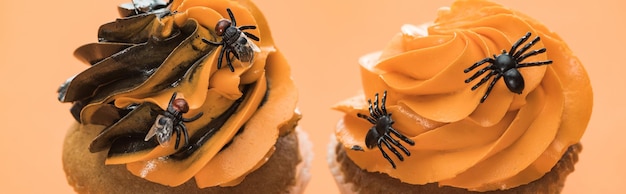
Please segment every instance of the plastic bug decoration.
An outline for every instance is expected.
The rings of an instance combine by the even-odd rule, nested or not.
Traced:
[[[501,54],[496,56],[494,53],[493,58],[487,57],[464,70],[465,74],[486,63],[490,63],[488,66],[478,71],[472,76],[465,80],[465,83],[469,83],[486,72],[490,71],[487,75],[471,88],[471,90],[475,90],[488,81],[491,77],[495,76],[489,85],[484,95],[479,102],[483,103],[486,100],[496,82],[503,77],[506,85],[509,90],[514,93],[521,94],[524,88],[524,78],[518,70],[520,68],[552,64],[551,60],[521,63],[522,61],[531,56],[546,52],[546,48],[543,48],[525,53],[528,49],[540,41],[540,37],[538,36],[532,40],[518,51],[516,51],[518,47],[529,39],[531,32],[527,32],[523,37],[513,44],[509,52],[502,50]]]
[[[245,25],[237,27],[235,18],[231,10],[227,8],[230,19],[222,19],[216,24],[215,29],[217,35],[222,37],[222,41],[218,42],[214,42],[203,38],[202,41],[208,44],[219,46],[221,45],[222,47],[219,54],[217,68],[221,68],[222,64],[223,58],[226,55],[227,64],[232,72],[234,72],[234,68],[230,56],[232,53],[234,57],[244,63],[251,63],[254,58],[255,52],[260,52],[260,50],[250,39],[257,41],[261,40],[256,36],[248,32],[244,32],[244,30],[252,29],[256,29],[257,27],[253,25]]]
[[[373,124],[366,135],[365,143],[368,148],[371,149],[377,146],[385,159],[387,159],[394,169],[397,167],[393,161],[383,149],[382,147],[383,143],[401,162],[405,158],[391,145],[394,145],[403,151],[408,156],[410,156],[410,152],[398,141],[392,138],[391,133],[392,133],[401,140],[410,145],[415,145],[414,141],[401,134],[391,126],[395,123],[391,117],[391,113],[388,113],[385,107],[387,91],[384,91],[381,103],[379,108],[379,94],[375,93],[375,100],[373,104],[370,98],[368,99],[369,107],[369,116],[363,114],[357,113],[357,116],[366,120]],[[363,151],[363,149],[359,146],[353,146],[352,150]]]
[[[133,13],[134,11],[134,15],[138,15],[144,13],[149,13],[154,11],[160,9],[167,7],[173,2],[169,1],[167,3],[162,0],[131,0],[132,8]],[[119,6],[126,8],[130,8],[131,7],[126,5],[128,4],[123,4]]]
[[[189,111],[189,107],[187,101],[181,98],[176,100],[176,94],[178,93],[174,92],[169,102],[167,109],[163,113],[158,115],[155,122],[145,137],[145,141],[150,140],[153,136],[157,135],[157,140],[161,146],[167,146],[170,139],[173,133],[176,132],[176,136],[175,149],[179,147],[181,132],[184,136],[185,140],[185,147],[188,143],[189,139],[188,131],[184,123],[194,121],[201,117],[204,114],[201,112],[191,118],[184,118],[181,116]]]

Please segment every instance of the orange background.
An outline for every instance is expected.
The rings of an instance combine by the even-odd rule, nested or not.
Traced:
[[[0,104],[0,187],[0,193],[72,193],[72,189],[67,185],[61,163],[61,146],[66,130],[73,120],[68,111],[70,104],[60,104],[56,99],[56,88],[66,79],[88,67],[72,57],[73,50],[84,43],[95,42],[98,25],[114,20],[117,16],[116,5],[129,0],[98,0],[32,1],[4,0],[0,3]],[[437,7],[450,5],[452,1],[378,0],[303,0],[295,1],[257,0],[257,4],[265,14],[270,24],[277,46],[282,50],[292,66],[293,77],[299,88],[300,96],[299,106],[304,116],[300,124],[309,134],[314,144],[313,176],[305,193],[338,193],[326,164],[327,143],[340,114],[329,109],[332,105],[357,93],[360,83],[357,60],[359,56],[382,48],[404,23],[418,24],[435,19]],[[508,1],[501,0],[497,2],[521,11],[543,22],[562,37],[585,65],[591,78],[595,96],[594,111],[587,131],[582,140],[584,148],[575,172],[569,176],[563,193],[620,193],[626,181],[626,117],[626,90],[624,78],[626,74],[626,1],[616,0],[570,1],[563,3],[542,0]]]

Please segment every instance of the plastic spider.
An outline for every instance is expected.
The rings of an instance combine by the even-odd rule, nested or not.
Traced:
[[[469,78],[465,80],[465,83],[469,83],[486,72],[491,71],[475,85],[470,89],[475,90],[483,84],[487,82],[491,77],[495,75],[495,77],[489,85],[485,94],[479,102],[483,103],[490,93],[493,87],[498,80],[503,77],[506,85],[509,90],[514,93],[521,94],[524,88],[524,78],[518,70],[519,68],[552,64],[551,60],[532,62],[521,63],[522,61],[531,56],[546,52],[546,48],[543,48],[525,53],[528,49],[541,40],[539,36],[538,36],[523,47],[518,51],[515,50],[522,44],[527,41],[531,34],[531,32],[527,32],[523,37],[513,44],[509,52],[502,50],[501,54],[497,56],[494,54],[493,58],[488,57],[474,64],[470,67],[464,70],[464,74],[472,70],[485,63],[490,63],[488,66],[478,71]]]
[[[145,13],[150,13],[155,11],[161,9],[168,7],[172,2],[171,1],[165,2],[162,0],[131,0],[131,2],[130,3],[126,3],[120,4],[119,9],[120,12],[121,10],[121,14],[127,17],[129,16],[142,14]]]
[[[204,114],[201,112],[191,118],[184,118],[181,116],[189,111],[189,107],[187,101],[181,98],[176,100],[176,94],[178,93],[174,92],[169,102],[167,109],[163,113],[158,115],[155,122],[145,137],[144,141],[147,141],[156,135],[158,140],[159,144],[163,146],[167,146],[173,132],[176,132],[176,138],[175,149],[178,149],[180,140],[181,133],[185,134],[184,135],[185,141],[185,147],[189,141],[189,137],[187,129],[184,123],[194,121],[201,117]]]
[[[393,153],[397,156],[400,161],[404,161],[404,157],[391,145],[393,144],[404,152],[408,156],[410,156],[410,152],[398,141],[391,137],[390,133],[392,133],[401,140],[410,145],[415,145],[414,141],[401,134],[391,126],[395,123],[391,117],[391,113],[388,113],[385,107],[387,91],[384,91],[380,107],[378,106],[379,102],[379,94],[375,93],[375,101],[373,104],[370,98],[368,99],[369,107],[369,116],[363,114],[357,113],[357,116],[366,120],[375,125],[370,128],[366,136],[365,143],[368,148],[371,149],[377,146],[385,159],[387,159],[395,170],[396,166],[394,162],[382,148],[382,143]],[[363,151],[362,147],[356,146],[352,146],[353,150]]]
[[[243,32],[243,30],[256,29],[257,27],[253,25],[245,25],[237,27],[235,18],[231,10],[227,8],[230,19],[222,19],[216,24],[215,29],[217,35],[222,37],[222,41],[218,42],[214,42],[203,38],[202,41],[208,44],[219,46],[221,45],[222,47],[219,54],[217,68],[221,68],[224,55],[226,55],[226,60],[231,72],[235,72],[233,67],[230,55],[232,52],[233,56],[242,62],[247,62],[249,63],[253,61],[255,52],[260,52],[260,49],[252,42],[248,39],[259,41],[260,39],[256,36],[248,32]]]

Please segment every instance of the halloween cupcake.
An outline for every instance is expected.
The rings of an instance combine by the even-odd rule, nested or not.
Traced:
[[[329,151],[329,165],[343,193],[559,193],[563,187],[566,176],[573,171],[581,148],[579,141],[587,126],[592,111],[592,92],[589,79],[581,63],[559,36],[537,21],[521,13],[491,2],[479,0],[458,0],[448,8],[441,9],[435,21],[420,26],[404,25],[401,30],[382,51],[366,55],[360,59],[363,93],[339,103],[333,108],[346,114],[338,122]]]
[[[98,42],[78,47],[74,56],[91,66],[69,79],[59,89],[59,101],[72,103],[71,113],[78,122],[69,129],[64,142],[62,159],[68,182],[80,193],[301,193],[308,180],[308,166],[310,162],[310,144],[305,134],[296,127],[301,116],[296,107],[298,95],[290,76],[290,68],[282,54],[275,46],[266,20],[256,6],[249,1],[213,0],[174,0],[166,2],[156,0],[130,2],[119,6],[120,18],[113,22],[102,25],[98,31]]]

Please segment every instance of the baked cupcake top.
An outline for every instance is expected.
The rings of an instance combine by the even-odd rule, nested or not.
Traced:
[[[441,9],[435,22],[419,26],[405,25],[382,51],[364,56],[360,59],[363,94],[340,103],[334,108],[346,113],[337,126],[335,135],[343,145],[350,159],[363,169],[374,172],[381,172],[410,184],[424,184],[436,182],[440,184],[480,191],[512,188],[540,178],[554,166],[570,145],[578,143],[586,128],[592,109],[592,92],[589,79],[582,65],[559,36],[537,21],[523,14],[492,2],[477,0],[460,0],[453,3],[451,7]]]
[[[274,45],[267,22],[256,6],[249,1],[213,0],[209,1],[193,0],[173,0],[169,2],[155,1],[137,1],[120,5],[119,10],[122,17],[113,22],[102,25],[98,32],[98,42],[83,45],[74,52],[77,58],[92,66],[68,80],[59,89],[59,101],[73,103],[71,112],[82,125],[100,125],[104,127],[99,136],[95,138],[88,149],[92,152],[109,151],[105,164],[125,164],[132,174],[164,185],[177,186],[194,177],[199,188],[237,185],[247,175],[264,164],[274,151],[274,145],[280,134],[289,133],[301,116],[296,109],[297,93],[290,76],[290,69],[283,56]]]

